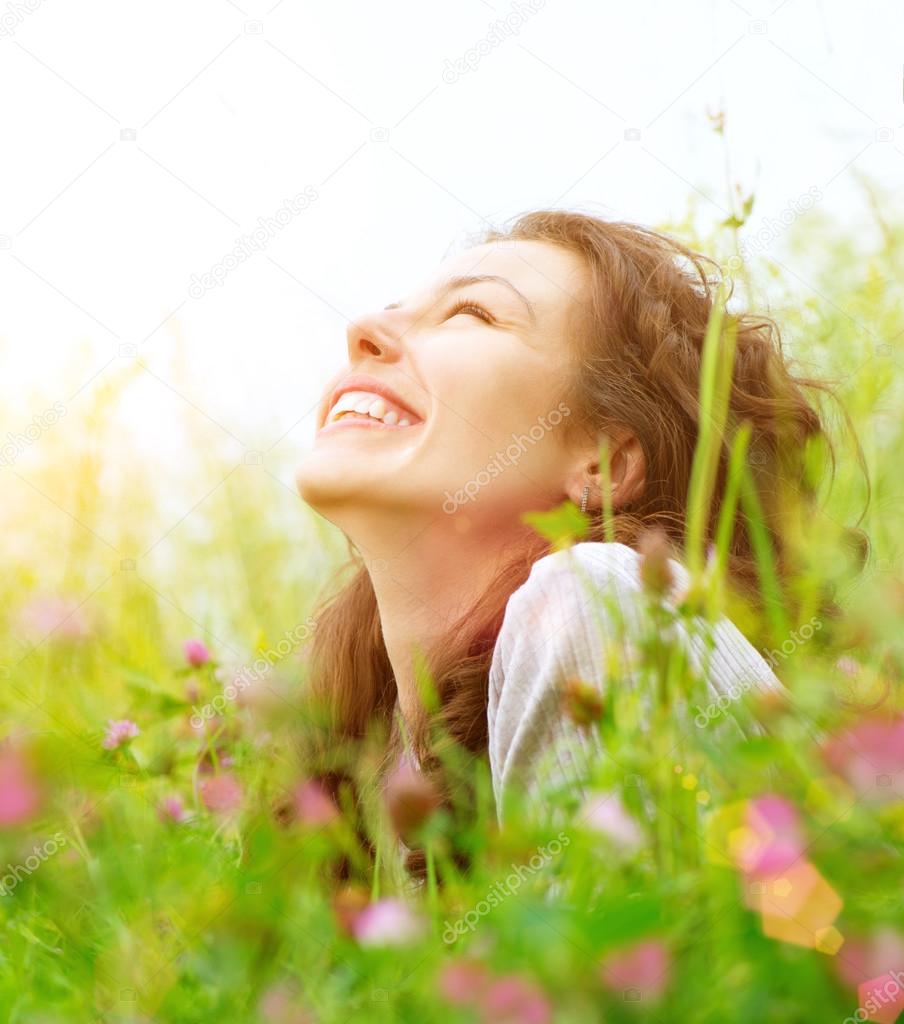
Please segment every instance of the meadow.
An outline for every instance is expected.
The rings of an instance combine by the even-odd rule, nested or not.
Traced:
[[[357,816],[347,799],[336,803],[300,765],[300,701],[317,602],[334,584],[346,555],[344,540],[291,492],[292,451],[262,461],[221,450],[198,418],[185,419],[185,458],[176,466],[133,457],[115,422],[137,370],[129,365],[104,376],[54,419],[54,396],[34,387],[35,425],[4,419],[0,649],[0,1019],[15,1024],[78,1022],[296,1024],[304,1022],[773,1022],[894,1021],[904,1008],[904,575],[902,571],[904,448],[904,221],[890,221],[880,200],[869,244],[815,209],[786,230],[782,247],[740,245],[751,209],[701,238],[690,221],[667,226],[731,266],[742,301],[769,301],[789,350],[807,372],[832,379],[863,450],[869,488],[839,407],[826,405],[838,437],[835,475],[823,481],[825,517],[800,523],[793,602],[776,587],[767,547],[760,548],[765,607],[758,615],[725,590],[719,542],[708,552],[692,527],[687,555],[696,586],[676,611],[665,611],[650,583],[651,620],[727,610],[770,659],[791,696],[782,699],[741,692],[715,705],[699,679],[669,677],[656,631],[641,651],[640,687],[619,687],[620,664],[601,703],[576,682],[567,699],[574,720],[602,732],[608,756],[590,772],[586,801],[553,790],[543,816],[524,806],[498,826],[485,763],[451,757],[450,769],[470,778],[467,808],[437,808],[417,779],[401,774]],[[702,398],[711,413],[700,439],[694,508],[708,501],[706,468],[719,434],[724,360],[715,331]],[[581,538],[581,517],[567,509],[538,523],[558,545]],[[406,876],[398,846],[401,834],[427,851],[427,878],[419,885]],[[731,506],[750,506],[741,430],[734,437]],[[871,544],[865,566],[857,566],[842,528],[858,522]],[[368,746],[350,759],[363,781],[372,775],[377,754]],[[834,593],[838,615],[823,616],[819,596]],[[355,829],[364,823],[373,854],[363,852]],[[193,496],[177,509],[166,498],[173,490]]]

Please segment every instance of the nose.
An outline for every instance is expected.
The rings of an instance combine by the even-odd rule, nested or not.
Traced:
[[[375,358],[387,362],[394,362],[400,358],[402,350],[398,333],[390,324],[390,314],[385,310],[359,317],[348,325],[347,338],[349,362],[354,363],[366,358]]]

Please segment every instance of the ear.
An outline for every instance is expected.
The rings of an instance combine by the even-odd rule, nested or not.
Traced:
[[[646,475],[646,461],[641,444],[635,436],[632,434],[627,436],[615,450],[610,462],[610,478],[612,487],[613,507],[623,506],[639,498],[644,490]]]
[[[618,438],[610,437],[609,479],[613,509],[637,499],[643,491],[646,473],[646,463],[641,444],[632,433]],[[584,450],[573,473],[569,477],[566,489],[568,496],[576,505],[580,506],[584,488],[589,487],[587,502],[588,509],[599,509],[602,505],[600,463],[600,449],[593,447]]]

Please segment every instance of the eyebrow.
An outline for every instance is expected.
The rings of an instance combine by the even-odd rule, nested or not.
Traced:
[[[466,275],[452,277],[447,280],[441,294],[445,295],[454,290],[473,285],[486,282],[503,284],[519,297],[526,307],[532,323],[535,325],[537,319],[534,307],[528,299],[506,278],[496,275]],[[395,302],[383,307],[387,310],[401,308],[402,302]]]

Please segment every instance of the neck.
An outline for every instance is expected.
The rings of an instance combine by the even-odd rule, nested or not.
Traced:
[[[379,612],[384,642],[396,682],[401,716],[408,726],[417,719],[421,701],[417,691],[416,668],[418,656],[429,660],[452,627],[486,591],[504,564],[527,542],[530,531],[519,523],[510,529],[470,527],[462,530],[463,518],[446,516],[399,530],[398,518],[391,525],[375,522],[372,510],[367,524],[358,529],[342,527],[364,559],[372,581]]]

